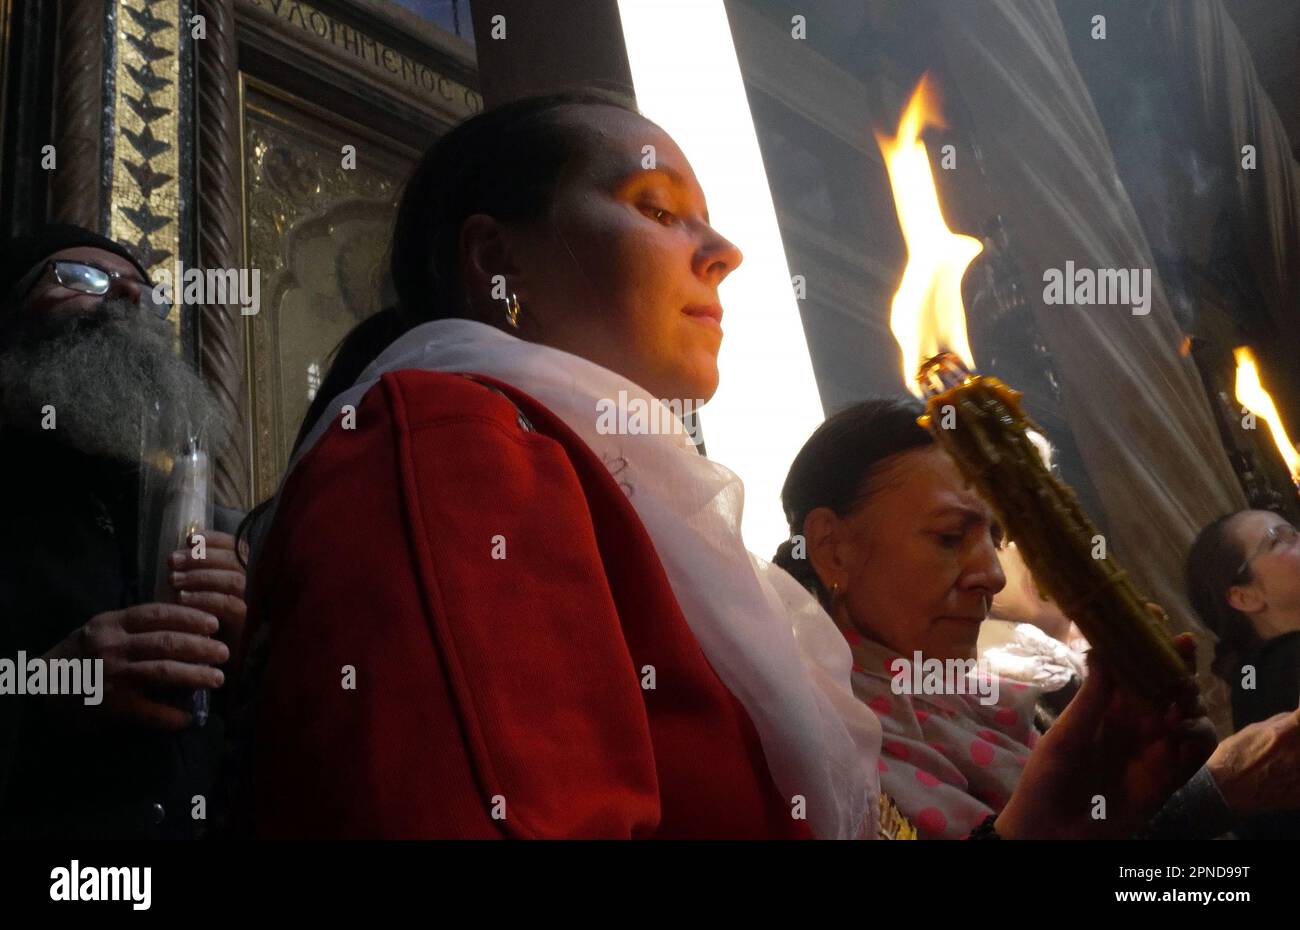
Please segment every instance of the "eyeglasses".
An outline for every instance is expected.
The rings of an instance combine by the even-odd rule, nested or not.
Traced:
[[[1242,563],[1236,574],[1236,578],[1243,579],[1246,575],[1250,565],[1256,558],[1282,546],[1289,546],[1295,543],[1300,534],[1296,527],[1288,523],[1280,523],[1270,528],[1265,534],[1263,539],[1255,552]]]
[[[114,282],[121,280],[134,282],[140,287],[140,302],[153,310],[164,320],[169,314],[171,306],[168,302],[154,299],[153,289],[147,280],[141,280],[134,275],[110,270],[89,262],[68,260],[51,260],[31,273],[19,289],[19,300],[25,299],[47,271],[52,269],[55,281],[61,286],[86,294],[101,296],[108,294]]]

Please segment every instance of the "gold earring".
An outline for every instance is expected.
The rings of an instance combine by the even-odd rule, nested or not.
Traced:
[[[839,590],[839,582],[833,582],[831,586],[831,593],[833,597],[838,596]]]
[[[519,329],[519,324],[518,319],[521,308],[516,294],[512,291],[507,298],[503,298],[506,305],[506,316],[509,324],[512,328]]]

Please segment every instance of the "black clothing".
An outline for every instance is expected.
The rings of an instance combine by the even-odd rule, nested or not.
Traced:
[[[1244,688],[1241,675],[1231,682],[1234,726],[1237,730],[1280,713],[1295,711],[1300,704],[1300,630],[1265,640],[1249,651],[1242,660],[1242,666],[1254,666],[1254,688]],[[1257,816],[1235,831],[1242,839],[1300,839],[1300,811]]]
[[[1243,688],[1241,677],[1232,682],[1232,706],[1234,726],[1237,730],[1280,713],[1292,711],[1300,707],[1300,630],[1265,640],[1247,653],[1241,662],[1243,666],[1252,666],[1255,670],[1254,689]]]
[[[45,434],[0,429],[0,617],[0,658],[15,660],[20,649],[30,658],[40,656],[97,614],[153,599],[138,592],[139,469],[72,451]],[[202,834],[213,817],[213,774],[222,743],[222,721],[215,712],[206,725],[178,733],[100,722],[75,726],[63,715],[51,715],[47,697],[0,694],[0,838],[187,838]],[[206,798],[208,821],[193,819],[191,813],[194,795]]]

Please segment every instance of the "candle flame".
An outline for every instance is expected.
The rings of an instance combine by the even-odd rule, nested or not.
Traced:
[[[979,240],[952,232],[944,218],[925,145],[919,136],[926,125],[943,126],[934,88],[927,74],[919,81],[899,121],[896,136],[875,135],[885,161],[908,257],[902,278],[891,304],[890,327],[902,350],[903,381],[918,397],[923,393],[915,378],[921,365],[944,350],[954,353],[972,370],[975,366],[968,340],[960,285],[967,266],[983,250]]]
[[[1248,410],[1267,422],[1276,445],[1291,474],[1293,482],[1300,484],[1300,455],[1290,439],[1272,398],[1262,385],[1255,357],[1248,347],[1243,346],[1235,349],[1236,371],[1235,394],[1238,401]]]

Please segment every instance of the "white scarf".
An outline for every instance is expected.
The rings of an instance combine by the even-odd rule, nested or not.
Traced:
[[[758,732],[773,780],[796,816],[801,808],[817,837],[850,838],[876,836],[880,721],[852,694],[850,649],[820,604],[787,574],[745,550],[740,533],[744,486],[734,473],[697,453],[687,434],[608,435],[597,432],[598,401],[616,402],[621,392],[646,404],[660,404],[635,383],[578,356],[517,338],[483,323],[446,318],[417,326],[390,345],[322,415],[291,462],[289,472],[327,430],[344,404],[356,407],[385,372],[408,369],[481,374],[511,385],[538,400],[572,429],[608,464],[619,462],[618,478],[652,540],[683,614],[715,672],[748,713]],[[661,405],[661,424],[674,415],[667,405]]]

